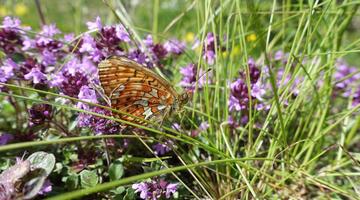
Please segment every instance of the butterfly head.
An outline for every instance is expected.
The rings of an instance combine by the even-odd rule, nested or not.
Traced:
[[[186,104],[187,104],[189,100],[192,96],[192,92],[189,90],[187,91],[185,91],[179,95],[179,107],[181,108]]]

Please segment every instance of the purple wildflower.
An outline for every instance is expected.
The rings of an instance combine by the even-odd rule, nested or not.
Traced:
[[[8,16],[7,16],[5,17],[4,18],[3,23],[2,23],[5,29],[6,28],[16,28],[14,29],[20,28],[21,22],[18,18],[12,18]]]
[[[180,69],[180,72],[183,76],[182,81],[181,79],[180,86],[181,86],[188,89],[192,91],[195,89],[195,85],[197,80],[197,66],[194,64],[190,63],[189,65]],[[203,75],[202,76],[199,80],[198,83],[198,88],[200,88],[200,89],[206,84],[212,83],[210,82],[212,75],[211,73],[204,75],[204,72],[201,68],[199,72],[199,76]]]
[[[90,128],[96,132],[96,134],[114,134],[119,132],[120,128],[119,124],[111,120],[85,113],[80,113],[77,119],[79,128],[80,127],[86,127]],[[111,111],[107,110],[98,107],[94,107],[89,109],[89,111],[108,116],[111,116]]]
[[[86,24],[89,30],[96,29],[101,30],[102,28],[101,18],[98,16],[97,16],[94,22],[87,22]]]
[[[33,83],[36,84],[40,83],[47,80],[46,75],[41,72],[38,68],[32,68],[30,72],[29,73],[24,75],[24,78],[27,80],[32,80]]]
[[[63,80],[60,85],[60,91],[64,94],[73,97],[77,97],[79,93],[82,86],[87,85],[88,85],[88,79],[83,73],[79,72],[75,72],[74,75],[73,75],[66,71],[62,75],[64,79]]]
[[[151,49],[153,53],[153,57],[156,63],[157,62],[158,62],[166,57],[167,53],[168,53],[164,46],[161,44],[156,44],[154,45],[153,45]]]
[[[12,54],[16,52],[20,51],[20,48],[23,42],[18,29],[20,25],[20,20],[16,18],[6,17],[5,17],[3,21],[3,26],[6,28],[0,29],[0,49],[4,49],[2,50],[7,54]]]
[[[24,35],[22,44],[23,46],[21,50],[23,51],[27,51],[28,50],[36,47],[36,43],[35,40],[34,40],[27,36],[25,36]]]
[[[154,151],[156,155],[163,155],[172,150],[174,142],[170,140],[168,140],[163,143],[158,143],[154,145],[153,146]]]
[[[334,78],[336,82],[335,87],[338,89],[342,89],[346,90],[350,85],[350,87],[354,85],[354,83],[360,80],[360,73],[355,73],[359,70],[355,67],[351,67],[347,65],[344,61],[339,60],[336,65],[336,71],[334,74]]]
[[[211,32],[209,32],[206,37],[206,38],[204,42],[203,56],[207,63],[211,65],[214,64],[215,58],[215,37],[213,33]]]
[[[285,53],[281,50],[280,50],[276,52],[275,51],[274,60],[277,61],[283,61],[281,62],[286,63],[288,59],[289,55],[289,53]]]
[[[360,103],[360,87],[358,87],[355,91],[353,95],[353,100],[352,105],[355,106],[359,105]]]
[[[215,61],[216,55],[216,50],[221,51],[222,51],[225,49],[219,46],[220,41],[219,38],[214,36],[214,33],[210,32],[208,32],[204,42],[203,50],[202,52],[204,60],[210,65],[213,65]],[[196,42],[197,45],[200,42]],[[226,40],[225,36],[224,39],[225,40]],[[194,46],[193,49],[195,46],[194,44]]]
[[[40,195],[44,195],[52,191],[52,182],[51,184],[50,180],[46,179],[42,187],[38,193]]]
[[[74,33],[68,33],[70,34],[65,34],[64,37],[63,41],[67,43],[68,43],[72,42],[75,38],[75,37]]]
[[[154,43],[151,35],[147,35],[146,40],[145,38],[144,43],[149,51],[149,52],[151,55],[151,59],[149,59],[154,65],[161,66],[161,61],[167,56],[168,52],[164,46],[165,45],[163,45],[159,43]]]
[[[227,122],[231,128],[235,128],[239,127],[240,124],[237,122],[233,116],[229,116]]]
[[[0,136],[0,145],[4,145],[9,143],[10,142],[14,139],[14,136],[11,134],[6,133],[2,133]]]
[[[35,104],[30,108],[29,113],[29,122],[30,126],[39,125],[40,125],[47,121],[51,119],[52,112],[52,108],[50,105],[46,104]]]
[[[140,64],[146,65],[146,66],[150,68],[153,67],[153,63],[151,63],[150,59],[147,57],[145,53],[138,49],[134,49],[136,50],[131,51],[128,55],[129,58],[139,63]]]
[[[153,44],[153,39],[151,35],[147,35],[145,39],[143,40],[144,44],[148,47],[151,47]]]
[[[91,53],[95,51],[96,47],[96,43],[94,38],[88,34],[85,34],[82,38],[82,44],[79,50],[79,52],[83,53],[86,52]]]
[[[42,53],[42,64],[46,66],[53,65],[55,65],[56,61],[56,57],[54,53],[49,51],[50,50],[45,49]]]
[[[59,52],[60,48],[62,48],[63,44],[59,41],[52,38],[55,36],[55,35],[60,33],[61,32],[57,29],[55,24],[50,24],[52,25],[45,25],[42,27],[42,31],[40,33],[36,38],[36,42],[35,43],[37,48],[39,48],[41,52],[42,51],[46,49],[49,51],[54,52]]]
[[[135,191],[135,193],[139,193],[140,191],[140,198],[142,199],[153,200],[160,199],[164,196],[167,200],[168,199],[172,197],[170,196],[176,192],[178,188],[178,184],[176,183],[169,183],[166,181],[162,179],[156,179],[154,180],[138,183],[133,184],[132,187]]]
[[[246,83],[241,79],[238,79],[230,85],[231,91],[229,102],[229,109],[230,111],[237,110],[235,111],[247,110],[249,105],[249,100],[248,87]],[[251,93],[250,97],[254,100],[258,100],[260,103],[262,100],[262,96],[265,92],[265,91],[259,83],[258,83],[251,86]],[[258,108],[260,109],[261,107],[261,110],[263,106]]]
[[[177,183],[171,183],[167,185],[166,188],[165,196],[166,198],[170,198],[172,194],[173,194],[177,191],[178,185]]]
[[[283,68],[280,68],[277,72],[277,83],[276,81],[278,88],[287,87],[288,84],[292,84],[288,87],[290,87],[293,95],[296,96],[297,96],[299,92],[298,85],[302,82],[303,78],[301,77],[296,77],[291,83],[292,76],[293,76],[290,72],[285,78],[284,75],[285,72]],[[267,87],[270,88],[271,88],[270,83],[269,83]]]
[[[145,182],[140,182],[142,183],[133,184],[132,187],[135,191],[135,193],[141,192],[140,193],[140,198],[143,199],[147,199],[152,195],[148,193],[150,192],[149,191],[148,184]]]
[[[14,71],[19,68],[17,64],[11,59],[6,59],[3,63],[3,64],[0,68],[0,82],[6,82],[6,81],[14,76]]]
[[[180,131],[181,129],[181,128],[180,124],[176,123],[175,123],[173,124],[172,124],[171,128],[177,131]]]
[[[238,111],[246,109],[248,105],[248,97],[249,99],[247,85],[244,83],[242,79],[237,79],[235,82],[231,83],[230,87],[231,89],[231,93],[229,101],[229,110],[231,111],[235,110]]]
[[[250,74],[249,75],[251,84],[253,84],[257,82],[258,82],[259,78],[260,78],[261,72],[257,65],[256,64],[254,59],[253,58],[249,58],[248,61],[249,70]],[[245,71],[241,71],[243,72],[240,72],[240,76],[245,80],[246,79],[246,75]]]
[[[27,57],[25,61],[21,63],[20,68],[20,77],[24,78],[24,75],[28,74],[33,70],[31,69],[36,68],[40,70],[38,71],[44,72],[45,70],[45,66],[37,61],[37,60],[31,57]]]
[[[164,48],[165,48],[167,52],[177,55],[179,55],[183,53],[185,49],[185,43],[175,39],[172,39],[164,43]]]
[[[118,24],[118,26],[117,24],[115,28],[116,30],[116,35],[121,41],[126,42],[130,42],[130,40],[131,42],[130,37],[124,26],[120,24]]]
[[[208,122],[203,122],[199,125],[198,129],[190,131],[192,132],[189,133],[191,133],[191,137],[196,137],[202,132],[207,130],[210,126]]]
[[[42,27],[42,31],[39,33],[44,36],[51,37],[55,36],[57,34],[61,33],[58,28],[57,28],[55,24],[51,24],[49,25],[45,25]]]
[[[81,100],[93,103],[98,103],[96,94],[95,90],[92,89],[85,85],[83,86],[82,86],[78,95],[78,98]],[[89,105],[85,103],[79,102],[77,103],[77,107],[83,109],[87,110],[89,109]]]

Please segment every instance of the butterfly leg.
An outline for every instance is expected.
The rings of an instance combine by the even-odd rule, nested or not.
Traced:
[[[159,126],[160,130],[162,126],[165,119],[169,114],[171,109],[171,107],[167,107],[164,111],[164,113],[162,117],[160,122]]]

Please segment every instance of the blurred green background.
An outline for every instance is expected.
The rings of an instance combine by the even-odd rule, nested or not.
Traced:
[[[104,24],[110,24],[117,23],[118,21],[110,8],[105,2],[109,3],[114,9],[124,8],[128,15],[129,20],[133,26],[140,34],[144,35],[148,33],[152,33],[156,40],[167,39],[174,37],[191,43],[200,31],[203,22],[204,10],[198,9],[204,6],[206,1],[182,0],[108,0],[104,1],[100,0],[51,0],[0,0],[0,18],[9,15],[19,17],[24,25],[30,26],[35,30],[39,30],[41,26],[41,21],[36,3],[37,1],[47,24],[55,23],[62,32],[79,34],[87,30],[86,22],[94,20],[96,16],[100,16]],[[256,0],[252,1],[241,1],[244,18],[251,23],[245,24],[246,31],[249,35],[248,42],[254,41],[265,34],[258,31],[266,28],[269,24],[270,15],[273,1],[269,0]],[[357,40],[360,36],[360,14],[358,11],[353,19],[349,28],[345,33],[343,44],[345,46]],[[296,31],[296,27],[301,16],[295,16],[297,11],[299,7],[287,9],[294,12],[285,15],[294,16],[293,24],[289,23],[292,28],[286,29]],[[357,59],[359,58],[360,53],[356,52],[352,52],[344,57],[351,65],[358,65]],[[307,1],[285,0],[278,0],[279,6],[284,2],[294,5],[302,6],[306,9]],[[215,24],[226,23],[226,19],[234,13],[229,12],[222,16],[218,16],[214,22]],[[263,48],[256,48],[255,41],[250,56],[257,57],[262,54]],[[225,1],[212,1],[212,6],[214,10],[223,5]],[[282,9],[280,6],[276,12],[274,21],[279,20],[277,17],[283,17]],[[337,14],[338,10],[330,10],[327,13]],[[289,43],[292,41],[282,41],[282,43]],[[293,33],[289,32],[290,39]],[[283,47],[287,46],[282,44]]]

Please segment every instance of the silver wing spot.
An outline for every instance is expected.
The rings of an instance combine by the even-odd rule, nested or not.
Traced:
[[[162,110],[166,108],[167,106],[161,104],[159,105],[158,105],[157,109],[160,110]]]
[[[134,102],[135,105],[141,105],[145,107],[149,106],[148,105],[148,101],[143,99],[141,99]]]
[[[153,88],[152,87],[152,91],[150,93],[152,96],[158,98],[158,90]]]
[[[145,107],[145,112],[142,114],[145,115],[145,120],[146,120],[152,116],[153,114],[150,107]]]

